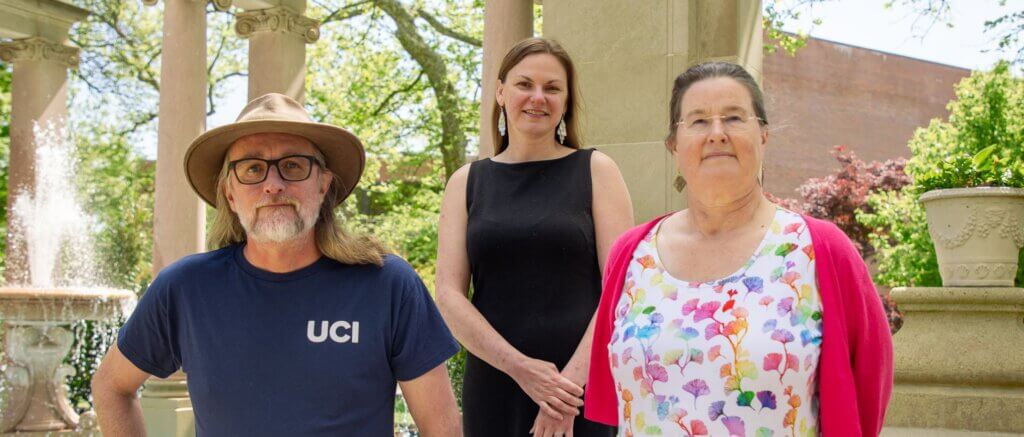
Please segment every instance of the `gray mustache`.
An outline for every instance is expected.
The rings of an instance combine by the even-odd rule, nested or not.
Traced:
[[[299,206],[298,200],[290,197],[282,196],[271,197],[273,198],[264,199],[257,203],[256,208],[257,209],[271,205],[275,205],[286,204],[291,206],[297,210]]]

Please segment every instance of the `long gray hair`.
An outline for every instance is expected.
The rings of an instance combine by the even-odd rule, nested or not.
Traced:
[[[314,229],[314,237],[317,248],[326,256],[344,264],[373,264],[379,266],[383,265],[383,256],[388,253],[382,244],[371,237],[350,233],[344,229],[341,223],[335,216],[334,209],[339,203],[336,199],[336,194],[341,188],[340,179],[324,166],[320,166],[322,174],[332,174],[332,181],[324,197]],[[210,225],[207,240],[207,247],[212,250],[246,241],[246,234],[237,214],[231,210],[225,191],[230,177],[229,163],[226,156],[216,188],[216,205],[213,219]],[[324,162],[324,158],[320,150],[314,150],[318,162]]]

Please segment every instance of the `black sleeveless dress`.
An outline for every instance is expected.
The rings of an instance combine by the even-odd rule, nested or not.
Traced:
[[[584,149],[558,159],[508,164],[485,159],[471,164],[466,191],[468,217],[466,242],[473,287],[472,303],[503,338],[526,356],[554,363],[561,370],[566,365],[577,347],[597,307],[601,291],[601,277],[597,258],[595,232],[592,214],[591,150]],[[463,424],[466,437],[527,436],[540,409],[510,377],[470,353],[466,363],[463,392]],[[615,428],[586,420],[581,413],[574,421],[574,436],[614,436]]]

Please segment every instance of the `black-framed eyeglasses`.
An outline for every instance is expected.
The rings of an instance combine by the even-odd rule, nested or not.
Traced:
[[[296,182],[308,179],[311,174],[313,165],[324,166],[315,156],[305,155],[290,155],[272,160],[268,160],[257,158],[245,158],[229,162],[229,170],[233,171],[239,183],[249,185],[258,184],[265,181],[271,167],[276,167],[279,175],[284,181]]]

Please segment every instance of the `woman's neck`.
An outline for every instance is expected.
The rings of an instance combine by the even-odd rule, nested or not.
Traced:
[[[536,137],[532,138],[519,135],[510,135],[509,139],[509,143],[505,150],[495,157],[497,161],[509,163],[535,161],[552,159],[564,156],[571,151],[568,147],[559,144],[551,137],[546,135],[541,137]]]
[[[753,224],[757,225],[764,221],[770,220],[774,207],[765,197],[758,186],[753,190],[724,202],[709,202],[699,196],[693,195],[689,196],[687,212],[682,217],[687,227],[700,233],[705,236],[712,237],[723,233],[727,233]]]

